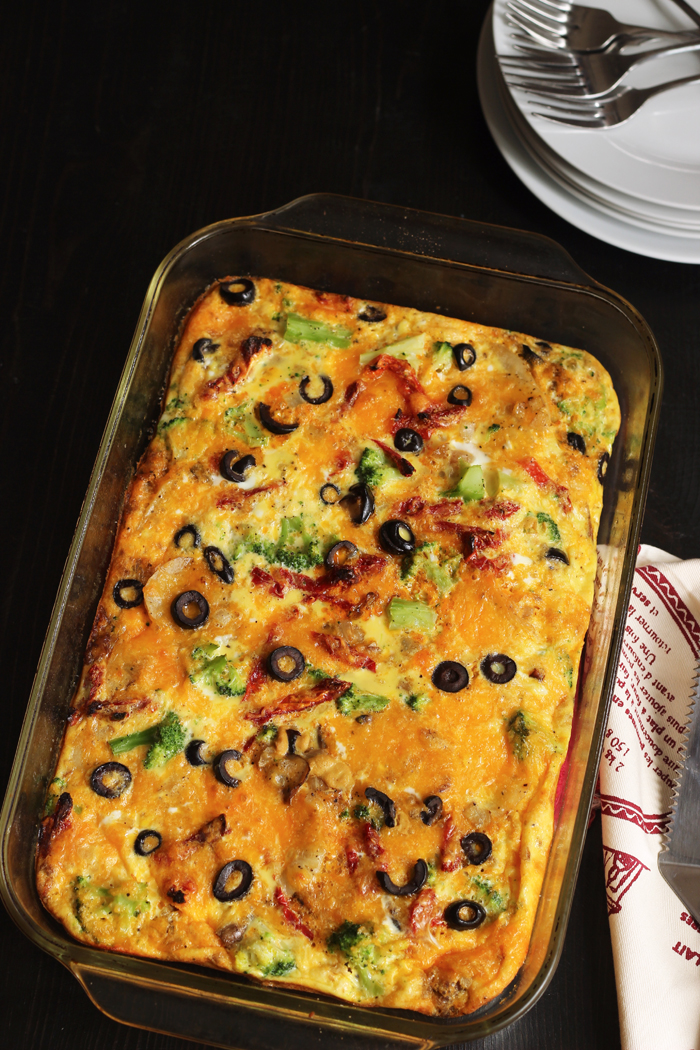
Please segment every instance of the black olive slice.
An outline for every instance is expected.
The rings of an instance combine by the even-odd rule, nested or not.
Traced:
[[[453,346],[453,354],[457,368],[461,371],[468,369],[475,363],[476,357],[476,352],[473,346],[467,343],[463,343]]]
[[[214,773],[217,779],[226,786],[234,788],[239,786],[240,780],[233,775],[229,770],[229,763],[238,762],[242,759],[242,753],[234,749],[227,749],[220,753],[213,762],[213,767]]]
[[[332,397],[334,390],[332,382],[329,377],[322,375],[319,377],[323,384],[323,393],[317,397],[310,397],[307,393],[308,387],[311,381],[308,375],[301,380],[299,387],[299,393],[303,400],[312,405],[317,405],[325,403]]]
[[[253,878],[253,870],[250,864],[244,860],[236,859],[225,864],[218,873],[214,881],[212,891],[215,898],[220,901],[225,903],[243,898],[249,891]],[[233,889],[226,889],[234,873],[240,873],[241,879]]]
[[[472,401],[472,394],[469,388],[460,384],[452,388],[447,397],[448,403],[465,407],[468,407]]]
[[[542,362],[542,358],[529,347],[525,344],[521,344],[520,356],[530,365]]]
[[[240,278],[227,282],[220,283],[219,292],[223,300],[230,305],[245,306],[250,304],[255,300],[256,294],[255,284],[250,279],[244,278]]]
[[[187,745],[185,749],[185,756],[189,764],[196,767],[208,764],[208,760],[202,755],[202,749],[205,745],[205,741],[200,739],[192,739]]]
[[[251,453],[237,459],[238,453],[234,450],[225,452],[221,460],[219,466],[221,476],[230,481],[240,484],[246,480],[247,473],[256,463],[254,456]]]
[[[375,306],[367,305],[363,309],[358,315],[358,319],[359,319],[368,323],[376,323],[385,320],[387,315],[383,310]]]
[[[517,666],[514,660],[504,654],[488,654],[481,662],[480,667],[483,675],[490,681],[495,684],[505,684],[510,681],[515,675],[517,670]]]
[[[384,871],[377,871],[376,876],[380,885],[385,892],[395,896],[409,896],[418,893],[425,883],[428,876],[428,867],[424,860],[420,859],[416,861],[411,879],[403,886],[397,886]]]
[[[570,447],[584,455],[586,452],[586,447],[584,439],[581,435],[575,432],[567,432],[567,441]]]
[[[415,535],[408,524],[398,519],[392,519],[382,524],[379,530],[379,541],[384,550],[390,553],[399,554],[407,554],[415,550]]]
[[[422,821],[426,826],[430,826],[441,817],[443,809],[443,803],[441,798],[436,795],[427,797],[424,801],[427,810],[420,813],[420,817]]]
[[[396,432],[394,439],[394,445],[397,450],[401,452],[420,453],[425,445],[422,436],[416,431],[410,428],[402,428]]]
[[[149,829],[140,832],[137,836],[134,843],[134,850],[137,855],[146,857],[159,849],[162,843],[162,837],[159,832]]]
[[[325,565],[330,569],[340,568],[356,557],[358,553],[358,548],[351,541],[345,540],[333,545],[327,553],[325,557]]]
[[[569,559],[565,552],[557,548],[550,547],[546,552],[545,557],[548,561],[557,561],[567,565],[570,565]]]
[[[92,773],[90,779],[90,785],[93,791],[102,797],[110,799],[118,798],[130,785],[132,778],[130,771],[125,765],[117,762],[107,762],[97,767]]]
[[[220,549],[214,546],[209,546],[204,549],[203,554],[208,566],[213,573],[221,579],[224,583],[229,584],[234,580],[234,572],[228,560],[220,550]]]
[[[370,488],[364,483],[358,483],[351,486],[347,495],[340,500],[341,503],[347,503],[351,508],[350,516],[352,521],[357,525],[364,524],[371,517],[374,512],[375,506],[374,497]]]
[[[209,616],[209,605],[205,597],[195,589],[182,593],[175,598],[171,606],[171,613],[177,625],[189,629],[198,628],[206,622]]]
[[[436,688],[442,691],[449,692],[457,692],[462,690],[468,686],[469,682],[469,675],[467,669],[461,664],[455,661],[442,661],[434,670],[432,674],[432,681]]]
[[[380,806],[384,815],[384,820],[387,827],[396,827],[396,805],[390,797],[380,790],[369,787],[365,789],[365,797],[371,802],[373,802]]]
[[[291,728],[287,730],[287,740],[288,742],[287,755],[296,755],[295,745],[297,740],[302,734],[298,729]]]
[[[215,343],[210,338],[201,338],[195,342],[192,348],[192,358],[197,361],[204,362],[204,353],[209,354],[215,352],[221,344]]]
[[[299,677],[305,669],[305,661],[303,655],[297,648],[290,646],[282,646],[275,649],[268,657],[268,667],[270,675],[277,680],[283,682],[289,682]]]
[[[341,493],[339,488],[332,483],[325,483],[321,488],[319,494],[323,503],[327,505],[334,505],[339,501]]]
[[[143,602],[143,586],[140,581],[133,579],[122,579],[115,584],[113,590],[113,597],[115,602],[120,608],[127,609],[135,607],[139,605]]]
[[[192,524],[188,524],[176,532],[173,539],[175,546],[181,549],[186,550],[200,547],[201,538],[197,528]]]
[[[461,840],[461,845],[468,862],[473,865],[481,865],[491,856],[492,850],[492,842],[488,836],[480,832],[473,832],[464,836]]]
[[[608,452],[604,452],[600,457],[597,470],[597,476],[600,483],[604,484],[610,460],[610,456]]]
[[[291,433],[297,429],[299,425],[298,423],[286,424],[277,421],[272,417],[270,407],[261,402],[258,405],[258,409],[260,421],[265,428],[270,432],[277,435],[283,435]]]
[[[486,917],[486,912],[481,904],[473,900],[463,899],[454,902],[446,907],[443,914],[448,926],[455,930],[468,930],[475,929],[483,923]],[[471,914],[470,918],[466,919],[462,917],[462,913],[467,908]]]

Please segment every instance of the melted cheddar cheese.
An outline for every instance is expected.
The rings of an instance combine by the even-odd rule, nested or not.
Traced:
[[[174,359],[160,422],[132,481],[41,828],[37,865],[38,888],[45,905],[77,939],[115,951],[212,966],[357,1002],[448,1015],[472,1012],[496,996],[516,977],[526,955],[552,836],[555,789],[570,735],[579,660],[592,605],[603,475],[621,417],[609,375],[590,354],[506,331],[263,279],[228,281],[211,287],[188,316]],[[400,521],[392,533],[405,553],[388,550],[379,528]],[[399,430],[412,430],[420,451],[397,450]],[[323,559],[342,540],[352,545]]]

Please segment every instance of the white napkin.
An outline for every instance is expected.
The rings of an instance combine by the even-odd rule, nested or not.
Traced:
[[[607,900],[616,977],[623,1050],[700,1050],[700,930],[658,872],[657,859],[668,822],[675,769],[683,742],[696,663],[700,650],[700,559],[681,561],[656,548],[642,545],[639,552],[616,685],[600,767],[600,792]]]

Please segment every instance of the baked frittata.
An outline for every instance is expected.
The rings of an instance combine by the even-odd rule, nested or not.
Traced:
[[[215,967],[360,1003],[448,1016],[471,1012],[493,999],[515,978],[527,952],[553,830],[555,790],[570,736],[580,656],[591,610],[604,476],[621,415],[609,375],[590,354],[516,333],[264,279],[228,278],[209,288],[188,316],[174,359],[160,422],[131,484],[40,832],[36,874],[42,902],[77,940],[116,951]]]

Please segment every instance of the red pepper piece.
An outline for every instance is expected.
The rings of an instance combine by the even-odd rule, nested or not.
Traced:
[[[305,925],[301,919],[291,907],[291,903],[280,887],[275,888],[274,898],[275,902],[281,910],[286,921],[310,940],[314,941],[314,936],[311,930]]]
[[[516,513],[520,509],[520,505],[508,500],[496,503],[486,511],[486,517],[504,520]]]

